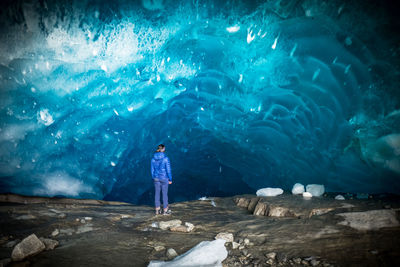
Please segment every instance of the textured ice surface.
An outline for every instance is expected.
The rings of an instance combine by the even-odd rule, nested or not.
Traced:
[[[275,196],[283,194],[283,190],[280,188],[264,188],[257,190],[256,195],[259,196]]]
[[[400,192],[400,119],[397,76],[398,35],[383,36],[391,30],[379,30],[380,25],[388,25],[384,9],[370,15],[363,7],[347,6],[347,2],[334,1],[324,6],[308,0],[254,3],[250,1],[146,1],[92,2],[82,0],[70,2],[52,1],[37,2],[9,1],[0,14],[0,180],[1,191],[29,194],[104,198],[151,204],[153,187],[150,176],[149,161],[158,143],[164,143],[171,161],[174,182],[170,189],[170,201],[196,199],[204,195],[218,196],[248,193],[267,186],[280,187],[288,191],[295,182],[325,184],[327,191],[376,192]]]
[[[219,239],[212,241],[204,241],[200,243],[182,255],[177,257],[173,260],[168,262],[160,262],[154,261],[150,262],[149,267],[160,267],[175,266],[179,267],[190,266],[216,266],[214,267],[222,266],[222,261],[227,257],[228,253],[225,246],[225,240],[221,239]]]

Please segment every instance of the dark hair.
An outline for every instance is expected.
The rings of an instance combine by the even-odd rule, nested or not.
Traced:
[[[165,149],[165,145],[161,144],[157,146],[159,147],[158,148],[156,152],[160,152],[164,147]]]

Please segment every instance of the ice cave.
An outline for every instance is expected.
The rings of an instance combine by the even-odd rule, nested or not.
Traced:
[[[234,0],[221,1],[203,0],[184,1],[166,0],[118,1],[84,0],[66,1],[2,1],[0,14],[0,191],[39,196],[60,196],[124,201],[136,204],[152,204],[153,192],[150,171],[150,161],[158,144],[164,144],[171,163],[174,182],[170,188],[170,199],[175,202],[196,199],[205,196],[229,196],[254,192],[261,187],[280,187],[287,191],[296,183],[325,185],[326,192],[379,193],[400,193],[400,24],[397,10],[389,1],[261,0],[254,1]]]

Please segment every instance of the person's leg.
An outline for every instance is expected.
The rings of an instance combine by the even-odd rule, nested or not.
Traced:
[[[168,180],[162,180],[161,184],[162,186],[162,190],[163,204],[164,212],[168,210]]]
[[[160,196],[161,184],[159,180],[158,179],[154,179],[155,193],[155,204],[156,214],[158,214],[160,209]]]

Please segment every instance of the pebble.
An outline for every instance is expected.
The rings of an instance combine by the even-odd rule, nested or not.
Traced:
[[[163,246],[155,246],[154,249],[158,252],[166,249],[165,248],[164,246]]]
[[[302,258],[294,258],[293,260],[296,264],[300,264],[302,260],[300,259]]]
[[[320,261],[316,260],[317,259],[312,259],[310,262],[312,266],[316,266],[320,264]]]
[[[86,221],[90,221],[94,218],[90,217],[85,217],[84,218]]]
[[[232,248],[235,249],[239,248],[240,244],[236,242],[232,242]]]
[[[250,243],[250,240],[246,238],[245,240],[244,238],[244,244],[247,245]]]
[[[83,219],[82,219],[79,221],[83,224],[85,224],[87,222]]]
[[[270,259],[275,259],[276,257],[276,253],[274,252],[269,252],[271,253],[267,253],[265,256]]]
[[[272,259],[268,259],[266,262],[267,264],[272,265],[276,262]]]

